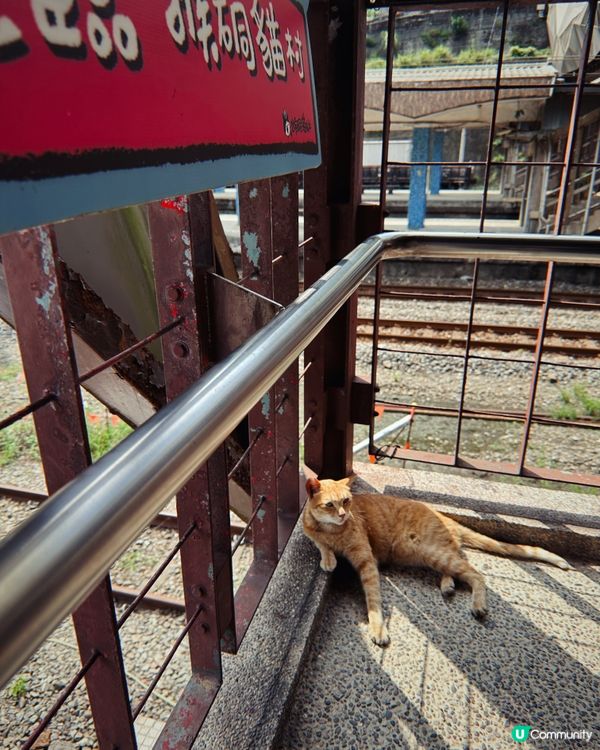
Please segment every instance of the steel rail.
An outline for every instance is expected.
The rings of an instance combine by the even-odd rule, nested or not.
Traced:
[[[115,561],[169,500],[226,438],[255,403],[271,387],[356,290],[364,276],[383,259],[397,257],[434,257],[560,261],[572,263],[600,264],[600,244],[592,237],[413,233],[381,233],[360,244],[256,334],[125,439],[122,443],[50,498],[23,523],[4,539],[0,547],[0,685],[9,679],[67,614],[83,601]]]

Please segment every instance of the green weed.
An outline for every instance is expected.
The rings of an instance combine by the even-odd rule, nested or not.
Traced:
[[[94,415],[88,415],[87,424],[90,449],[93,461],[96,461],[123,440],[133,430],[127,424],[117,418],[106,414],[105,418]]]
[[[40,460],[35,430],[31,417],[29,419],[16,423],[0,431],[0,468],[18,460]],[[88,413],[86,421],[92,459],[94,462],[114,447],[132,431],[130,427],[119,419],[108,414],[104,418]]]
[[[27,678],[22,675],[18,675],[9,686],[7,689],[9,696],[15,700],[18,700],[26,695],[28,690],[28,682]]]
[[[18,422],[0,431],[0,467],[6,466],[12,462],[21,459],[39,460],[39,454],[37,446],[37,440],[34,428],[30,419],[26,421]]]
[[[551,410],[551,415],[556,419],[572,420],[582,417],[600,417],[600,399],[590,395],[586,387],[581,384],[575,384],[572,389],[564,388],[560,388],[560,404]]]

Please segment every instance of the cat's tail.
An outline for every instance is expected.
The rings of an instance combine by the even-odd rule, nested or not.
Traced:
[[[504,556],[542,561],[556,566],[565,570],[573,570],[572,566],[561,557],[543,548],[525,545],[505,543],[496,540],[474,531],[453,521],[453,529],[458,534],[460,542],[465,546]]]

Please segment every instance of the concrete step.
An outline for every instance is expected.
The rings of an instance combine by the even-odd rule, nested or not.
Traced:
[[[426,501],[478,530],[510,541],[540,544],[568,557],[577,571],[563,571],[541,563],[516,561],[468,551],[469,559],[485,574],[490,594],[490,612],[484,624],[474,621],[469,612],[469,591],[458,589],[454,603],[441,599],[438,576],[431,571],[383,569],[382,596],[393,644],[385,651],[371,643],[366,630],[366,608],[356,574],[341,562],[332,576],[319,570],[319,552],[297,525],[237,655],[224,655],[224,682],[194,746],[196,750],[292,750],[410,748],[421,750],[512,747],[511,730],[516,724],[530,724],[540,730],[592,730],[597,717],[595,706],[599,686],[591,675],[600,668],[600,654],[594,644],[600,639],[600,564],[580,561],[584,556],[600,562],[600,502],[597,496],[518,486],[429,472],[356,464],[356,491],[384,491]]]
[[[405,497],[426,502],[463,524],[479,532],[503,541],[544,547],[563,556],[600,562],[600,494],[575,491],[555,490],[428,471],[409,470],[381,464],[355,463],[355,472],[377,492]]]

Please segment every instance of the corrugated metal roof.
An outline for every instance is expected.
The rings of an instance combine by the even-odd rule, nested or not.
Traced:
[[[438,83],[442,81],[457,81],[475,84],[479,81],[495,80],[497,68],[496,64],[479,64],[477,65],[448,65],[432,67],[400,68],[394,68],[393,75],[393,82],[424,82]],[[546,61],[524,61],[505,63],[502,68],[502,79],[556,78],[557,72],[553,65]],[[385,82],[385,68],[375,69],[366,69],[366,82]]]

